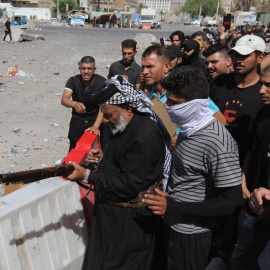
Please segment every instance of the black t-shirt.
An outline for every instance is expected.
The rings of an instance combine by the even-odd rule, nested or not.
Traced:
[[[127,69],[126,70],[123,64],[123,60],[121,60],[112,64],[111,65],[109,70],[108,79],[116,75],[124,75],[128,77],[128,81],[135,86],[137,85],[135,84],[140,84],[141,79],[140,78],[140,74],[142,71],[142,67],[140,66],[134,61],[131,66]]]
[[[260,97],[259,92],[261,85],[259,81],[255,84],[249,87],[245,88],[237,88],[235,81],[235,73],[229,74],[223,74],[218,76],[211,82],[210,87],[210,97],[219,108],[224,115],[227,121],[227,128],[230,132],[238,144],[239,148],[240,163],[243,164],[244,158],[247,152],[248,148],[251,127],[257,113],[261,108],[263,104]]]
[[[5,24],[5,26],[7,30],[7,32],[10,32],[10,28],[11,22],[10,21],[6,21]],[[5,31],[6,31],[6,30],[5,29]]]
[[[252,128],[250,146],[249,150],[251,151],[251,160],[246,180],[249,191],[252,192],[255,188],[264,187],[270,189],[270,105],[266,105],[259,111],[255,119],[254,124]]]
[[[69,79],[66,84],[65,89],[68,89],[72,91],[72,100],[75,101],[80,102],[84,104],[86,108],[86,113],[84,114],[79,114],[74,110],[76,109],[72,109],[72,115],[77,117],[80,118],[91,120],[95,120],[97,116],[99,110],[99,106],[94,103],[91,99],[91,96],[101,90],[102,90],[106,79],[98,74],[94,74],[94,80],[91,86],[87,87],[85,87],[82,83],[81,75],[77,75]]]

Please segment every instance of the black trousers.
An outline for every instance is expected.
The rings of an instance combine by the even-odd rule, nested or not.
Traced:
[[[6,30],[5,33],[5,37],[4,35],[3,41],[5,41],[7,35],[9,35],[10,39],[11,42],[12,40],[11,31],[7,32]]]
[[[68,137],[70,141],[70,146],[69,151],[76,147],[76,144],[86,129],[92,126],[95,122],[95,120],[82,120],[75,117],[72,117],[70,123]],[[100,142],[103,152],[105,148],[107,143],[112,135],[112,133],[110,127],[106,124],[101,123],[100,130],[101,135],[100,136]]]
[[[128,208],[116,206],[102,201],[98,196],[95,196],[94,214],[92,218],[90,238],[86,252],[82,269],[83,270],[165,270],[161,268],[156,263],[158,259],[155,252],[155,240],[158,227],[159,216],[153,216],[149,209],[145,207],[133,208]]]
[[[166,249],[167,270],[203,270],[206,266],[208,261],[208,257],[210,252],[212,239],[212,232],[199,233],[195,234],[183,234],[175,231],[168,227],[165,234],[166,244]]]

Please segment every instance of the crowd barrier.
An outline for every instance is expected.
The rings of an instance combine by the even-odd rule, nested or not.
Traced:
[[[0,198],[0,269],[7,270],[56,270],[60,269],[71,270],[81,269],[86,246],[88,241],[88,236],[80,191],[77,184],[62,180],[61,178],[50,178],[27,186],[8,195]]]

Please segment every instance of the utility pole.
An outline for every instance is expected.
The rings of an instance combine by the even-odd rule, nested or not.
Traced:
[[[57,22],[59,19],[59,0],[57,0]]]
[[[200,3],[199,13],[199,17],[200,19],[202,8],[202,3]]]
[[[218,15],[219,5],[219,3],[220,5],[219,0],[218,1],[218,2],[216,14],[216,21],[218,21]]]

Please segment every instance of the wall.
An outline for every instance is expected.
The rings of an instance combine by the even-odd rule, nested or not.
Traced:
[[[32,16],[36,16],[35,19],[38,20],[50,20],[51,18],[51,12],[49,8],[19,8],[13,7],[11,8],[7,8],[7,16],[11,17],[15,15],[26,15],[28,19],[30,19],[35,18]]]

